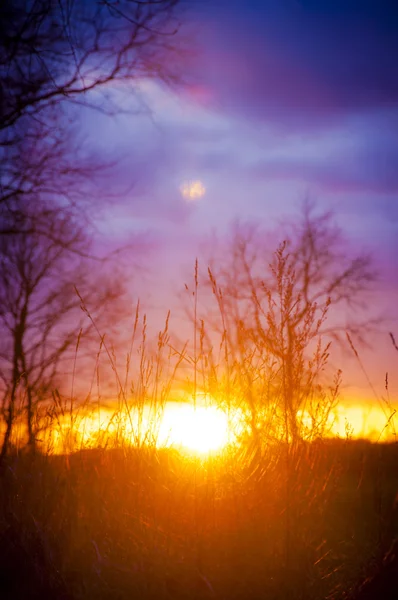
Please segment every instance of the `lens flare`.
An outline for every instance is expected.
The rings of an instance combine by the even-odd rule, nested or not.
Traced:
[[[206,192],[206,189],[203,184],[200,180],[195,180],[193,181],[187,181],[182,183],[180,187],[180,191],[184,199],[188,202],[195,201],[203,197]]]

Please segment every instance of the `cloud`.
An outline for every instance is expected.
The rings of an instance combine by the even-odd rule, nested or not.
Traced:
[[[398,193],[398,172],[396,168],[397,154],[378,153],[376,149],[366,149],[353,156],[341,156],[330,159],[321,156],[318,160],[292,159],[271,159],[259,162],[251,170],[252,176],[266,180],[278,179],[283,180],[298,180],[322,192],[353,193],[363,192],[392,193]]]
[[[345,115],[377,108],[398,106],[398,75],[395,58],[398,53],[398,13],[389,2],[363,2],[303,1],[279,3],[279,11],[275,2],[227,2],[223,0],[203,18],[208,21],[203,44],[203,51],[195,66],[202,88],[209,90],[207,100],[217,109],[254,120],[263,119],[280,128],[304,129],[326,127],[343,119]]]

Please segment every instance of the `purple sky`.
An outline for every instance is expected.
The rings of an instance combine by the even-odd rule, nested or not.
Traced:
[[[234,219],[253,220],[269,228],[275,222],[296,212],[306,193],[317,199],[319,205],[333,209],[340,224],[359,247],[372,250],[382,271],[383,310],[393,317],[398,294],[398,57],[398,5],[392,0],[204,0],[190,5],[180,34],[192,36],[193,53],[181,58],[188,84],[170,91],[154,83],[142,82],[139,101],[149,109],[136,116],[120,116],[112,120],[96,115],[87,116],[87,129],[98,147],[119,160],[117,180],[120,188],[132,189],[99,214],[99,226],[110,243],[131,242],[138,233],[149,243],[142,245],[142,257],[163,293],[158,308],[166,307],[199,249],[212,231],[225,232]],[[191,204],[184,202],[179,189],[183,180],[201,180],[206,188],[205,197]],[[382,352],[384,360],[375,376],[382,380],[386,369],[397,370],[397,357],[390,348]],[[152,288],[151,297],[156,307],[158,295]]]

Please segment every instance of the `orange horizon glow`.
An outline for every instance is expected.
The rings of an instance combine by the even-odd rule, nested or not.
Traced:
[[[106,445],[107,440],[114,438],[131,444],[142,445],[150,445],[160,448],[174,448],[202,456],[220,452],[229,445],[235,443],[244,429],[243,416],[236,411],[232,422],[225,412],[213,405],[208,406],[200,405],[196,407],[186,402],[166,402],[161,415],[157,414],[148,404],[141,411],[133,410],[128,414],[119,414],[107,408],[102,408],[76,416],[73,425],[73,441],[68,436],[71,429],[69,418],[50,433],[54,453],[63,453],[71,445],[70,450]],[[330,415],[325,430],[325,437],[333,437],[357,439],[366,439],[373,442],[382,442],[395,441],[395,414],[393,408],[389,414],[380,407],[360,405],[344,405],[340,404]],[[308,415],[303,415],[302,420],[304,427],[309,424]]]
[[[159,448],[175,448],[181,451],[202,456],[219,453],[230,445],[239,441],[239,435],[247,428],[242,411],[234,410],[229,415],[214,404],[207,405],[199,402],[196,407],[190,403],[179,401],[170,401],[165,404],[161,413],[149,405],[144,406],[141,411],[133,408],[129,413],[116,411],[103,407],[96,408],[89,412],[77,411],[73,418],[67,415],[44,433],[40,441],[43,450],[56,454],[71,452],[84,448],[107,447],[111,442],[153,446]],[[348,405],[340,404],[330,414],[325,427],[324,437],[332,438],[366,439],[373,442],[387,442],[396,441],[396,416],[394,407],[370,406],[358,403]],[[303,429],[303,439],[307,439],[304,428],[312,426],[309,414],[302,413],[301,418]],[[19,440],[24,440],[24,432],[19,431]]]

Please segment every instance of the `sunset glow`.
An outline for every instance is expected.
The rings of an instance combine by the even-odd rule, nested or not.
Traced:
[[[101,446],[115,439],[133,445],[154,445],[159,448],[170,447],[203,455],[220,451],[235,438],[229,426],[227,415],[222,411],[213,406],[196,406],[182,402],[167,402],[163,411],[158,413],[148,405],[142,411],[132,410],[128,415],[125,411],[120,414],[108,409],[103,409],[83,414],[77,414],[73,421],[72,435],[70,417],[65,418],[62,423],[48,431],[45,438],[47,445],[51,439],[52,450],[57,453],[91,447]]]
[[[183,402],[167,402],[161,415],[147,405],[142,411],[132,410],[129,415],[125,413],[118,414],[108,409],[103,409],[83,414],[77,414],[73,422],[72,432],[69,417],[47,432],[43,440],[57,454],[82,448],[104,446],[117,440],[133,445],[150,445],[159,448],[173,448],[186,452],[202,455],[216,453],[224,449],[227,445],[238,441],[239,435],[245,427],[241,411],[236,411],[232,419],[224,412],[214,406],[196,406]],[[393,408],[385,410],[381,407],[356,404],[358,405],[338,406],[330,415],[323,435],[329,438],[367,439],[374,442],[390,442],[395,440],[396,432],[396,420]],[[303,439],[307,439],[305,433],[305,427],[312,428],[308,413],[302,416]]]

